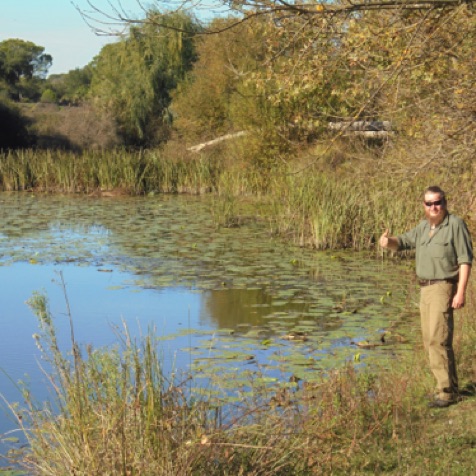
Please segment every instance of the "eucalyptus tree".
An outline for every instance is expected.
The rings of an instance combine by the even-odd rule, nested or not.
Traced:
[[[176,87],[177,83],[191,67],[195,58],[193,37],[197,27],[190,16],[179,13],[162,15],[151,10],[147,14],[148,21],[138,26],[131,25],[125,38],[105,46],[93,62],[93,73],[90,93],[94,101],[101,106],[113,112],[119,133],[127,145],[148,145],[162,141],[167,137],[170,115],[168,109],[170,101],[170,92]]]

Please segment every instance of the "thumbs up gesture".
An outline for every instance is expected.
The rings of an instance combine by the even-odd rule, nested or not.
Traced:
[[[389,229],[386,229],[384,233],[381,236],[379,240],[379,243],[382,248],[387,248],[389,244]]]

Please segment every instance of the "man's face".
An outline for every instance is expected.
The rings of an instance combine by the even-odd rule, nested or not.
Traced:
[[[445,216],[447,212],[445,203],[442,199],[439,193],[426,193],[424,199],[424,203],[425,213],[426,217],[430,223],[434,224],[438,224],[442,221]]]

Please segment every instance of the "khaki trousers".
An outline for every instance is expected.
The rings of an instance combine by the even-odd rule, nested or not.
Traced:
[[[444,282],[438,282],[421,288],[420,308],[423,343],[429,358],[430,368],[437,382],[437,398],[448,401],[455,400],[458,390],[458,383],[453,346],[453,332],[454,328],[453,309],[451,305],[453,297],[456,291],[456,285]]]

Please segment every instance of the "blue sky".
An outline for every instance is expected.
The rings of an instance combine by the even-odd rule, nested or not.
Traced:
[[[114,37],[97,36],[84,21],[73,5],[70,0],[0,0],[0,42],[13,37],[32,42],[45,48],[45,52],[53,57],[53,64],[48,74],[65,73],[72,69],[84,67],[97,55],[105,44],[115,41]],[[131,13],[131,16],[140,17],[142,12],[135,0],[120,0],[126,11]],[[107,8],[108,0],[90,0],[95,6]],[[82,9],[88,9],[86,0],[74,0]],[[143,4],[153,4],[152,0]]]

